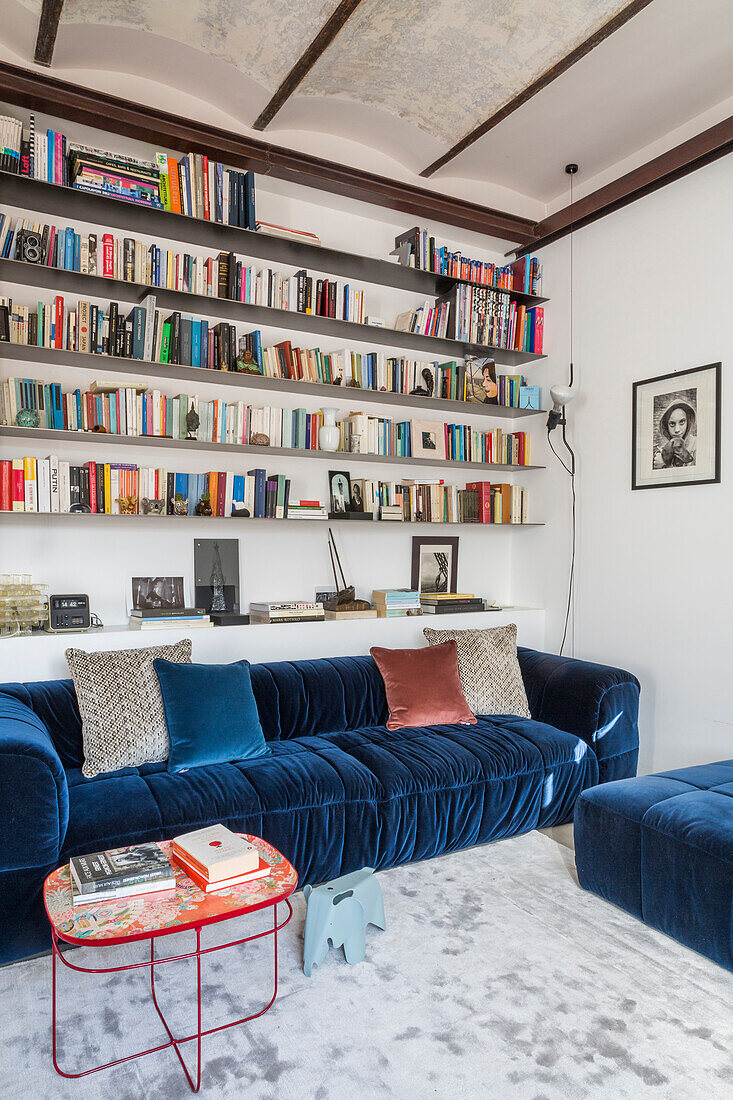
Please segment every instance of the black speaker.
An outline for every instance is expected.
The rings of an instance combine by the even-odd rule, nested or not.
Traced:
[[[40,234],[31,230],[24,229],[19,231],[18,235],[17,250],[16,254],[18,259],[28,263],[39,264],[43,264],[43,254],[42,239]]]

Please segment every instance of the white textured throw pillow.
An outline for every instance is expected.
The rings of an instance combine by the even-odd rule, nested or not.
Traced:
[[[517,655],[517,628],[514,623],[498,628],[463,630],[443,630],[424,628],[424,635],[431,646],[455,639],[457,645],[460,682],[469,707],[476,715],[510,714],[530,718],[530,712]]]
[[[179,663],[191,663],[192,640],[185,639],[175,644],[124,650],[92,653],[70,647],[65,653],[74,685],[83,725],[82,730],[84,757],[83,774],[88,777],[142,764],[166,760],[169,753],[168,735],[159,683],[153,665],[153,658],[160,658]]]

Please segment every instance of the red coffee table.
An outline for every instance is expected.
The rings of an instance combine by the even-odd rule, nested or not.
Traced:
[[[292,907],[288,899],[297,886],[297,873],[285,857],[261,838],[244,835],[273,867],[271,876],[205,895],[180,868],[175,866],[176,890],[73,907],[68,864],[48,875],[44,887],[44,901],[52,932],[52,1052],[54,1069],[65,1078],[78,1078],[170,1047],[174,1048],[192,1091],[198,1092],[201,1082],[201,1037],[253,1020],[268,1011],[276,998],[278,973],[277,934],[292,917]],[[85,973],[104,974],[144,968],[150,970],[150,983],[153,1002],[168,1036],[168,1041],[143,1051],[76,1073],[65,1072],[57,1063],[56,965],[58,959],[69,969]],[[272,935],[274,947],[274,991],[271,999],[260,1012],[202,1031],[201,956],[255,940]],[[196,958],[197,1028],[191,1034],[176,1038],[172,1033],[158,1004],[155,986],[155,966],[190,958]],[[116,967],[94,968],[78,966],[68,961],[59,950],[59,940],[78,946],[113,946],[143,940],[150,940],[150,960]],[[201,929],[206,926],[266,908],[273,908],[273,928],[218,946],[201,948]],[[190,929],[196,933],[196,949],[185,954],[155,958],[155,942],[162,937]],[[197,1057],[195,1083],[185,1064],[179,1047],[196,1039]],[[277,907],[282,901],[287,905],[288,915],[281,925],[277,923]],[[168,855],[172,841],[163,841],[159,845]]]

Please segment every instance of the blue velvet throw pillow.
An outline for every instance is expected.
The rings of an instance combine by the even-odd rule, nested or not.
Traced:
[[[160,686],[170,743],[168,765],[168,772],[180,772],[191,768],[258,757],[268,753],[251,684],[250,665],[245,659],[231,664],[181,664],[158,658],[152,661]]]

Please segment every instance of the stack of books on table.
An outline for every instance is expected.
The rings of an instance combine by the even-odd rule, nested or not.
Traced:
[[[393,590],[374,590],[372,594],[372,602],[376,608],[378,617],[397,618],[423,614],[419,594],[416,590],[404,589],[395,589]]]
[[[77,905],[110,900],[174,889],[176,884],[172,866],[162,850],[156,843],[145,843],[128,847],[104,851],[88,855],[72,857],[69,864],[73,904]]]
[[[174,839],[171,850],[172,858],[204,893],[227,889],[243,883],[267,877],[271,872],[271,866],[248,840],[232,832],[221,824],[217,824],[185,834]]]
[[[420,595],[420,602],[424,614],[443,614],[485,611],[485,600],[472,594],[444,593]]]
[[[325,620],[325,612],[321,602],[295,601],[287,602],[259,603],[250,603],[250,620],[251,624],[306,622],[319,622]]]
[[[158,608],[154,609],[132,609],[130,616],[130,628],[138,630],[181,629],[207,628],[214,627],[209,615],[203,608]]]
[[[297,504],[289,503],[287,511],[287,519],[328,519],[328,512],[324,502],[317,500],[301,500]]]

